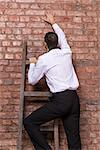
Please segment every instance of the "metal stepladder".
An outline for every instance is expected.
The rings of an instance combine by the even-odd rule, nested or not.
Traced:
[[[25,91],[25,86],[26,76],[25,78],[26,74],[26,69],[28,64],[26,58],[27,60],[27,42],[24,42],[23,45],[22,63],[22,76],[21,81],[20,96],[20,102],[19,106],[20,104],[19,113],[19,119],[18,134],[17,149],[18,150],[23,150],[23,142],[22,138],[23,134],[23,121],[24,113],[25,97],[32,97],[32,101],[34,104],[34,101],[35,97],[39,97],[39,98],[43,99],[43,97],[50,97],[51,93],[50,95],[50,92],[45,91],[47,92],[42,91],[44,92],[36,91]],[[41,126],[41,131],[47,132],[49,131],[53,132],[54,138],[54,150],[59,150],[59,128],[58,130],[59,126],[58,119],[54,119],[56,120],[53,120],[53,124],[52,128],[44,127],[43,129]],[[42,100],[41,102],[45,101],[46,103],[46,100]],[[38,103],[38,100],[35,102]]]

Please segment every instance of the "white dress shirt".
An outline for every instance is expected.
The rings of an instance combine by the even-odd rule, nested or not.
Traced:
[[[60,27],[56,24],[56,23],[52,25],[52,26],[55,32],[58,36],[59,41],[59,45],[61,49],[57,48],[58,49],[53,49],[46,53],[40,56],[39,56],[38,60],[36,64],[31,63],[29,68],[28,75],[28,82],[33,85],[35,85],[45,74],[46,78],[46,81],[49,88],[52,93],[59,92],[63,91],[67,89],[71,90],[75,90],[78,88],[79,84],[78,79],[75,72],[72,62],[72,52],[68,44],[64,33]]]

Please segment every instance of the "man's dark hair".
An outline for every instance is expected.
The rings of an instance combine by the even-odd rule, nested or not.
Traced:
[[[50,50],[56,48],[57,48],[58,44],[58,37],[56,33],[54,32],[50,32],[46,33],[46,34],[44,38],[45,41],[49,49]]]

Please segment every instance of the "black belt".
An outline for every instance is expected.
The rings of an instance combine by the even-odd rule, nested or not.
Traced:
[[[55,95],[68,92],[76,92],[76,90],[72,90],[66,89],[66,90],[59,92],[52,93],[52,95]]]

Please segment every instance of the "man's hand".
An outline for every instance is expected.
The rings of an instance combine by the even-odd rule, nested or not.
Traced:
[[[54,14],[51,14],[47,13],[45,17],[41,19],[48,23],[52,25],[55,23]]]
[[[33,58],[29,58],[29,63],[37,63],[37,58],[35,57],[31,57]]]

